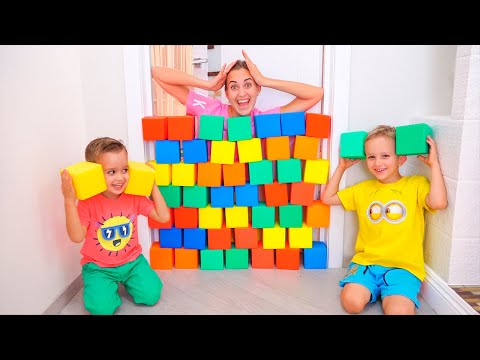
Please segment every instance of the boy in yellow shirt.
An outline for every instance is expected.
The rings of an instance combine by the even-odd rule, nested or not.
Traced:
[[[377,179],[367,180],[339,191],[339,183],[346,169],[359,162],[360,159],[340,158],[338,166],[324,190],[321,197],[322,202],[329,205],[343,205],[344,209],[357,212],[359,228],[354,255],[348,268],[346,276],[340,281],[342,305],[348,313],[360,313],[368,303],[375,303],[379,295],[382,300],[382,307],[385,314],[415,314],[415,307],[419,308],[418,294],[425,275],[423,253],[424,225],[424,210],[431,212],[447,208],[447,193],[438,158],[436,144],[429,135],[426,141],[430,148],[428,156],[417,155],[417,158],[431,168],[431,182],[425,176],[402,176],[398,169],[406,162],[407,156],[398,156],[395,150],[396,130],[393,126],[379,125],[367,135],[364,146],[368,171]]]

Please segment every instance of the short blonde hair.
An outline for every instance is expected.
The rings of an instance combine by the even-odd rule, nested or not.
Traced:
[[[97,160],[103,153],[110,152],[119,152],[124,151],[128,154],[126,147],[121,140],[117,140],[109,137],[101,137],[93,140],[88,144],[85,150],[85,160],[92,162],[97,162]]]
[[[395,143],[396,137],[396,128],[392,126],[386,125],[379,125],[376,127],[368,133],[365,142],[371,139],[382,136],[388,137],[394,140]]]

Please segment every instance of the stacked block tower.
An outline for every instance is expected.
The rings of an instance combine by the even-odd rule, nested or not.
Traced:
[[[142,119],[143,140],[154,144],[155,158],[150,161],[155,166],[155,181],[172,212],[169,223],[159,223],[149,220],[149,226],[155,234],[150,250],[151,267],[155,269],[190,269],[213,270],[258,268],[299,269],[302,257],[304,269],[326,269],[327,259],[327,247],[325,241],[312,240],[314,228],[329,228],[330,208],[316,199],[317,187],[327,182],[330,160],[322,158],[322,139],[330,139],[331,116],[312,113],[294,112],[287,113],[255,115],[253,133],[250,116],[230,118],[212,115],[202,115],[196,123],[194,116],[147,116]],[[228,137],[224,139],[225,124]]]

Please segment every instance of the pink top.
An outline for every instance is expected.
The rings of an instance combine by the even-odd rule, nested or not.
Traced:
[[[218,99],[199,94],[192,90],[190,90],[188,96],[186,106],[186,113],[189,115],[194,115],[196,118],[195,129],[195,137],[198,138],[199,126],[199,120],[201,115],[215,115],[224,117],[224,130],[223,139],[228,140],[227,122],[228,114],[228,104],[224,104]],[[261,111],[256,108],[252,109],[251,116],[252,136],[255,136],[254,121],[254,115],[263,114],[275,114],[280,113],[280,107],[276,107],[266,111]]]
[[[92,262],[101,267],[114,267],[119,266],[136,259],[142,252],[142,248],[138,238],[137,221],[138,215],[148,216],[154,208],[154,204],[152,200],[144,196],[131,195],[123,193],[118,199],[110,199],[100,194],[84,200],[79,200],[77,206],[81,224],[87,228],[86,236],[81,250],[82,258],[80,264],[83,265],[88,262]]]

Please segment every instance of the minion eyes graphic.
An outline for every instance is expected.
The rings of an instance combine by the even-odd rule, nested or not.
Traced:
[[[388,222],[393,224],[402,222],[406,216],[406,208],[399,200],[394,200],[389,202],[384,205],[377,201],[371,203],[367,210],[367,216],[372,223],[379,223],[383,218]]]

